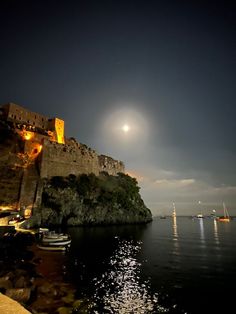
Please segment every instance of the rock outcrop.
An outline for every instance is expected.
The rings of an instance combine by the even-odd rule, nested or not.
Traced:
[[[81,175],[77,177],[73,175],[66,177],[54,177],[49,180],[45,180],[42,197],[42,206],[34,211],[32,217],[26,221],[23,226],[27,228],[39,226],[62,225],[74,226],[85,225],[98,225],[121,224],[146,223],[152,220],[152,216],[150,211],[145,205],[139,193],[139,188],[136,179],[120,172],[117,176],[108,175],[107,173],[103,173],[98,176],[93,174],[87,175]]]

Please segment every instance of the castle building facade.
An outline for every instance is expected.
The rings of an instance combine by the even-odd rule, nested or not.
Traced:
[[[93,173],[98,176],[100,172],[106,171],[109,175],[117,175],[117,173],[125,171],[123,162],[114,159],[108,156],[100,155],[94,150],[81,143],[77,142],[74,138],[65,139],[64,126],[64,121],[59,118],[49,118],[43,115],[29,111],[23,107],[13,103],[9,103],[0,107],[0,116],[1,128],[9,128],[14,135],[11,139],[12,145],[6,145],[3,138],[0,144],[3,154],[0,158],[0,170],[2,174],[0,179],[0,207],[8,207],[19,208],[23,206],[31,211],[34,206],[39,206],[42,192],[43,179],[55,176],[67,176],[71,174],[77,175]],[[9,173],[15,174],[14,183],[12,178],[8,179]],[[3,186],[4,194],[1,190]],[[6,169],[9,169],[8,173]]]

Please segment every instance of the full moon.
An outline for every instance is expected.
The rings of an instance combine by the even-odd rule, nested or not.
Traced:
[[[123,125],[122,129],[126,134],[130,129],[129,125],[125,124],[126,125]]]
[[[123,149],[123,148],[127,149],[128,148],[131,150],[137,147],[141,147],[140,142],[146,143],[148,139],[149,125],[143,113],[139,112],[135,109],[127,107],[121,107],[121,104],[117,104],[118,110],[114,111],[104,118],[102,130],[103,133],[102,138],[106,138],[106,143],[110,143],[108,147]]]

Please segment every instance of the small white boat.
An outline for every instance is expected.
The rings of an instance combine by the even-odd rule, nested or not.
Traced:
[[[49,231],[42,234],[42,241],[47,242],[53,242],[60,241],[69,240],[69,235],[61,233],[57,233],[54,231]]]
[[[204,218],[203,214],[199,213],[201,214],[197,214],[196,218],[200,218],[198,219]]]
[[[49,232],[49,229],[47,228],[39,228],[39,233],[42,233]]]
[[[65,235],[61,236],[60,235],[53,237],[49,237],[45,235],[42,237],[42,241],[45,242],[51,243],[54,242],[63,241],[70,240],[68,236],[69,235]]]
[[[40,241],[37,246],[41,249],[43,250],[54,251],[62,251],[66,250],[66,248],[70,246],[71,240],[69,235],[60,233],[56,233],[55,231],[48,231],[44,233],[43,233],[40,238]]]
[[[67,239],[69,240],[60,240],[47,242],[47,241],[42,240],[42,244],[44,245],[53,246],[66,246],[70,244],[71,243],[71,239]]]
[[[66,250],[66,246],[53,246],[49,245],[51,246],[46,245],[48,246],[42,245],[38,245],[36,246],[42,250],[53,251],[64,251]]]

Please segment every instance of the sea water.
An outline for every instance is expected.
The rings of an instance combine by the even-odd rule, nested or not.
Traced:
[[[143,225],[68,228],[68,232],[72,235],[72,243],[68,256],[67,268],[70,279],[77,288],[79,297],[90,299],[90,313],[115,313],[119,314],[132,313],[142,314],[155,313],[214,313],[215,311],[223,313],[232,313],[231,307],[234,307],[235,299],[234,295],[236,280],[236,220],[226,223],[218,222],[212,218],[194,219],[187,217],[182,217],[161,219],[156,217],[151,224]]]

